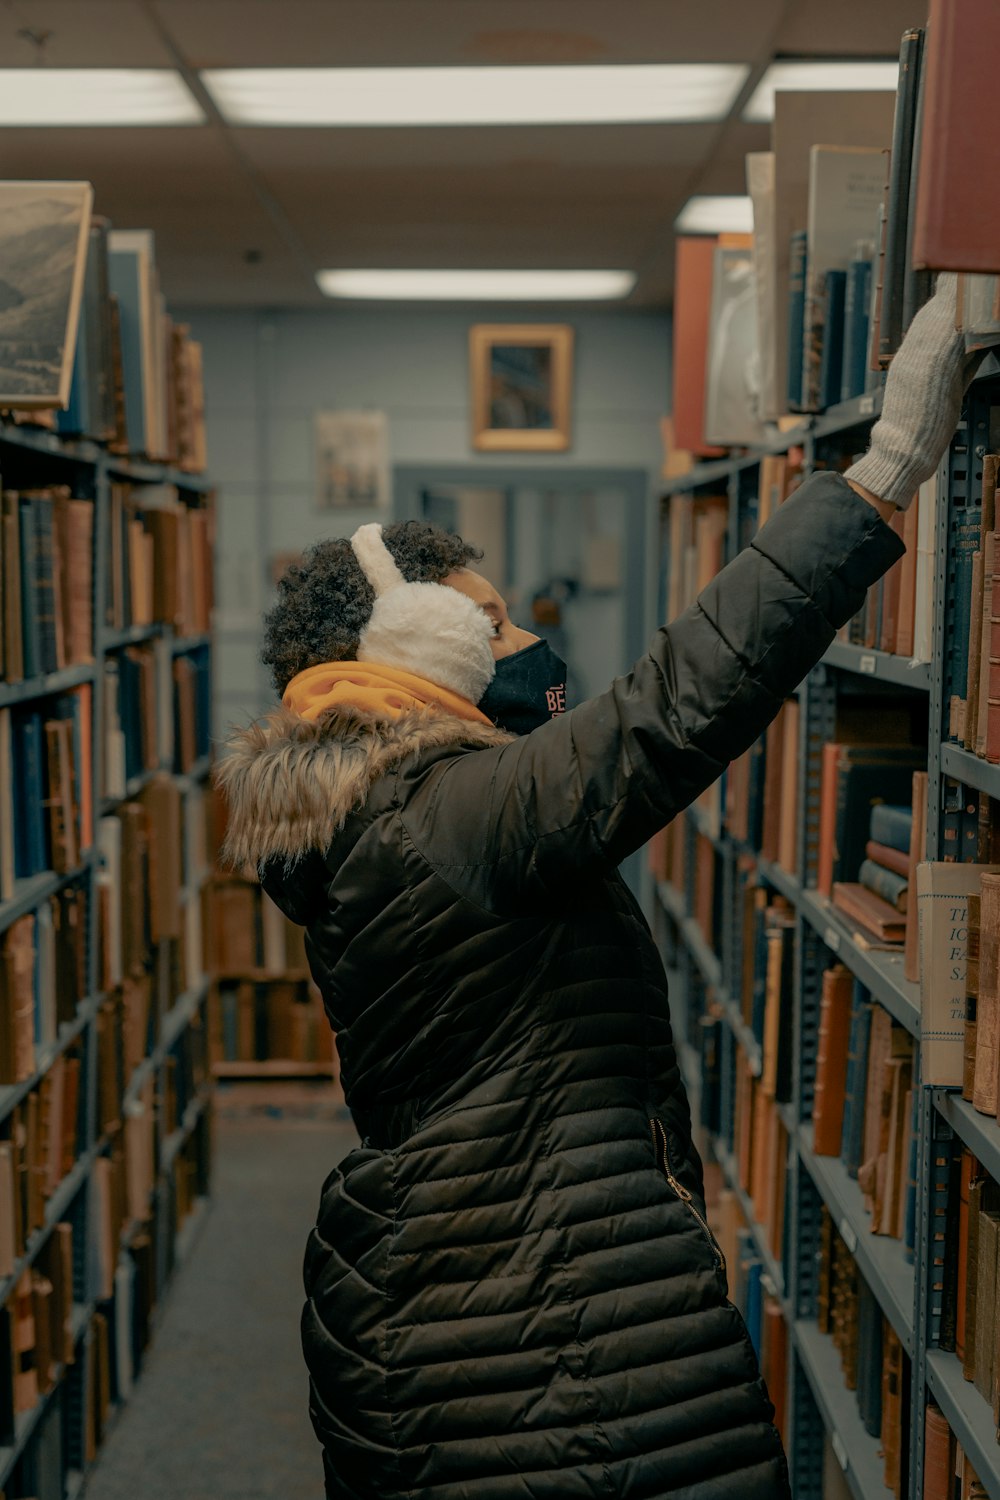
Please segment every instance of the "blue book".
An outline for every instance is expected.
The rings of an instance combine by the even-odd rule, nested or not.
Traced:
[[[121,248],[112,242],[108,256],[109,291],[118,299],[122,368],[128,448],[131,453],[143,454],[147,451],[146,402],[143,352],[142,275],[140,251],[136,248]]]
[[[824,408],[837,404],[840,398],[844,346],[843,342],[845,293],[847,274],[845,270],[833,269],[826,273],[824,299],[824,317],[820,369],[820,406]]]
[[[840,399],[846,401],[862,395],[866,391],[870,290],[872,268],[871,259],[853,259],[848,266],[845,294],[843,356]]]
[[[57,670],[58,664],[56,633],[56,600],[54,570],[53,510],[51,496],[40,493],[33,496],[29,502],[33,514],[35,551],[34,558],[34,617],[37,630],[38,660],[39,672],[47,674]]]
[[[88,407],[87,386],[88,381],[87,340],[85,326],[87,311],[85,296],[81,301],[70,391],[67,408],[56,413],[56,425],[60,434],[68,436],[84,435],[88,430],[87,411]]]
[[[909,853],[912,833],[912,808],[906,805],[883,803],[878,803],[871,808],[870,831],[869,836],[871,840],[885,845],[904,853]]]
[[[749,754],[748,836],[751,847],[755,850],[761,849],[763,835],[766,736],[762,735],[752,745]]]
[[[751,1015],[751,1029],[760,1046],[763,1047],[766,1004],[766,987],[768,952],[765,908],[763,904],[756,906],[754,916]]]
[[[862,885],[882,898],[899,911],[905,911],[906,902],[900,903],[908,893],[908,878],[882,866],[872,859],[865,859],[860,866],[858,879]]]
[[[44,742],[41,716],[31,710],[12,714],[11,724],[13,784],[17,791],[14,810],[15,878],[26,878],[45,871],[49,866],[46,835],[45,802],[46,788]]]
[[[83,761],[82,721],[82,706],[80,692],[74,691],[62,695],[54,701],[52,717],[68,720],[71,725],[73,797],[78,814],[83,802],[81,777]]]
[[[798,410],[801,404],[804,356],[804,334],[807,240],[807,232],[803,230],[793,233],[790,241],[788,322],[787,395],[790,410]]]

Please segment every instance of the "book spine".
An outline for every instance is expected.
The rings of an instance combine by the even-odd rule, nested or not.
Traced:
[[[880,362],[887,364],[901,342],[903,327],[903,300],[912,155],[922,33],[919,29],[909,29],[904,33],[900,47],[899,74],[890,157],[889,195],[879,345]]]
[[[836,404],[840,398],[844,357],[844,332],[847,271],[839,269],[827,271],[825,282],[819,388],[819,403],[824,408]]]
[[[963,1066],[962,1097],[971,1103],[974,1093],[977,1025],[977,1008],[979,987],[980,931],[980,894],[970,893],[968,899],[967,932],[966,987]]]
[[[859,873],[859,880],[861,884],[881,897],[900,912],[905,912],[908,883],[907,878],[883,868],[870,859],[862,861]]]
[[[806,302],[806,279],[807,233],[803,230],[793,233],[790,243],[789,270],[787,402],[790,410],[800,410],[802,390],[804,359],[804,326]]]
[[[870,258],[852,260],[848,266],[845,289],[843,348],[840,399],[846,401],[862,395],[866,384],[866,361],[872,264]]]
[[[39,621],[36,613],[37,597],[36,571],[37,545],[35,533],[35,510],[30,501],[23,498],[19,501],[20,525],[19,529],[22,627],[21,632],[23,646],[24,676],[30,680],[42,673]]]
[[[997,1111],[998,1071],[998,1045],[1000,1041],[1000,875],[983,874],[981,878],[979,963],[975,1062],[973,1086],[973,1104],[978,1111],[995,1115]]]
[[[913,822],[911,808],[885,803],[874,805],[871,812],[870,839],[905,853],[909,853]]]

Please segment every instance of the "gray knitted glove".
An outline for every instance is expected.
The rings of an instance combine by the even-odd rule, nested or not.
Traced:
[[[963,332],[956,330],[957,274],[949,272],[939,274],[935,295],[918,311],[889,367],[880,419],[873,427],[868,452],[843,475],[877,496],[906,509],[920,485],[935,473],[959,421],[963,393],[981,361],[985,350],[966,355]]]

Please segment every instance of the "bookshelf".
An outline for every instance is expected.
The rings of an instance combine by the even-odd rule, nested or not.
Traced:
[[[112,485],[125,483],[134,515],[165,493],[182,527],[194,512],[210,537],[213,492],[205,478],[164,465],[109,454],[102,445],[3,421],[0,425],[0,468],[4,491],[43,491],[61,485],[93,507],[89,574],[93,659],[14,682],[0,681],[0,713],[32,714],[83,689],[91,709],[76,746],[77,802],[89,804],[90,838],[81,824],[80,853],[70,870],[42,869],[15,881],[0,906],[0,952],[13,928],[67,892],[79,893],[83,971],[49,1036],[35,1037],[31,1070],[0,1088],[0,1157],[9,1164],[32,1117],[33,1100],[56,1101],[59,1078],[77,1073],[77,1094],[63,1094],[60,1119],[74,1156],[57,1162],[37,1216],[22,1226],[11,1264],[0,1264],[0,1309],[17,1308],[30,1278],[34,1337],[43,1314],[35,1274],[42,1267],[50,1282],[59,1249],[65,1247],[63,1344],[39,1376],[37,1398],[25,1409],[0,1413],[0,1492],[33,1493],[39,1473],[66,1498],[79,1494],[100,1443],[128,1396],[158,1316],[170,1277],[204,1219],[211,1171],[211,1079],[206,1046],[209,984],[201,949],[200,890],[208,872],[196,828],[203,823],[210,759],[205,705],[211,668],[211,635],[183,615],[133,625],[112,623]],[[175,869],[147,851],[141,861],[143,930],[131,935],[143,969],[113,971],[110,910],[124,908],[127,867],[109,872],[102,826],[140,807],[155,831],[152,796],[165,794],[176,808]],[[131,649],[158,653],[163,675],[149,722],[155,724],[144,767],[113,786],[108,667]],[[192,721],[196,753],[181,743],[176,681],[170,676],[176,658],[191,659],[203,694]],[[5,1311],[0,1319],[0,1357],[9,1361],[15,1319]],[[0,1220],[16,1219],[11,1201],[2,1200]],[[151,915],[159,894],[170,910]]]
[[[822,748],[833,739],[841,700],[908,705],[928,716],[926,828],[922,858],[974,858],[980,796],[1000,799],[1000,768],[962,747],[949,732],[949,700],[969,658],[959,616],[969,608],[959,582],[970,525],[979,525],[983,456],[997,447],[1000,364],[989,355],[968,394],[962,420],[938,473],[930,661],[919,662],[838,639],[798,691],[795,860],[782,863],[728,830],[723,792],[699,800],[668,831],[674,842],[653,854],[655,929],[671,979],[672,1015],[700,1139],[745,1220],[745,1242],[781,1306],[787,1328],[786,1444],[796,1500],[823,1500],[822,1449],[829,1440],[855,1500],[884,1500],[887,1494],[882,1446],[865,1426],[832,1337],[816,1326],[822,1214],[826,1213],[909,1361],[905,1496],[923,1496],[924,1410],[930,1398],[938,1404],[992,1500],[1000,1500],[1000,1446],[990,1404],[963,1375],[960,1359],[941,1345],[945,1222],[957,1213],[954,1163],[965,1146],[991,1177],[1000,1182],[1000,1123],[961,1098],[958,1091],[922,1084],[919,1045],[914,1048],[916,1179],[912,1258],[901,1236],[876,1234],[858,1182],[840,1157],[815,1153],[812,1121],[823,974],[841,964],[898,1031],[916,1040],[920,1033],[920,987],[905,978],[902,953],[872,944],[816,886]],[[793,934],[791,1098],[777,1103],[777,1115],[789,1128],[783,1253],[775,1256],[731,1136],[742,1072],[759,1088],[765,1052],[745,1013],[746,941],[740,893],[756,884],[784,903]],[[665,506],[712,496],[728,502],[728,522],[719,562],[729,560],[752,537],[760,471],[768,456],[798,448],[804,476],[862,449],[882,401],[878,391],[799,423],[766,448],[702,464],[664,487]],[[722,1062],[709,1078],[699,1040],[706,1021],[719,1031]],[[665,524],[660,569],[662,599],[670,597],[670,527]],[[702,1101],[716,1091],[718,1119],[707,1120]],[[711,902],[699,884],[710,867]]]

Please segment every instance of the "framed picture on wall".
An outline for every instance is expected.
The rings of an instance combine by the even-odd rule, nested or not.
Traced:
[[[383,509],[389,506],[389,473],[387,417],[383,411],[323,411],[315,413],[316,462],[316,503],[319,510],[374,507]]]
[[[573,328],[568,325],[542,324],[479,324],[470,329],[470,356],[473,432],[473,447],[482,451],[561,451],[570,447],[573,345]]]

